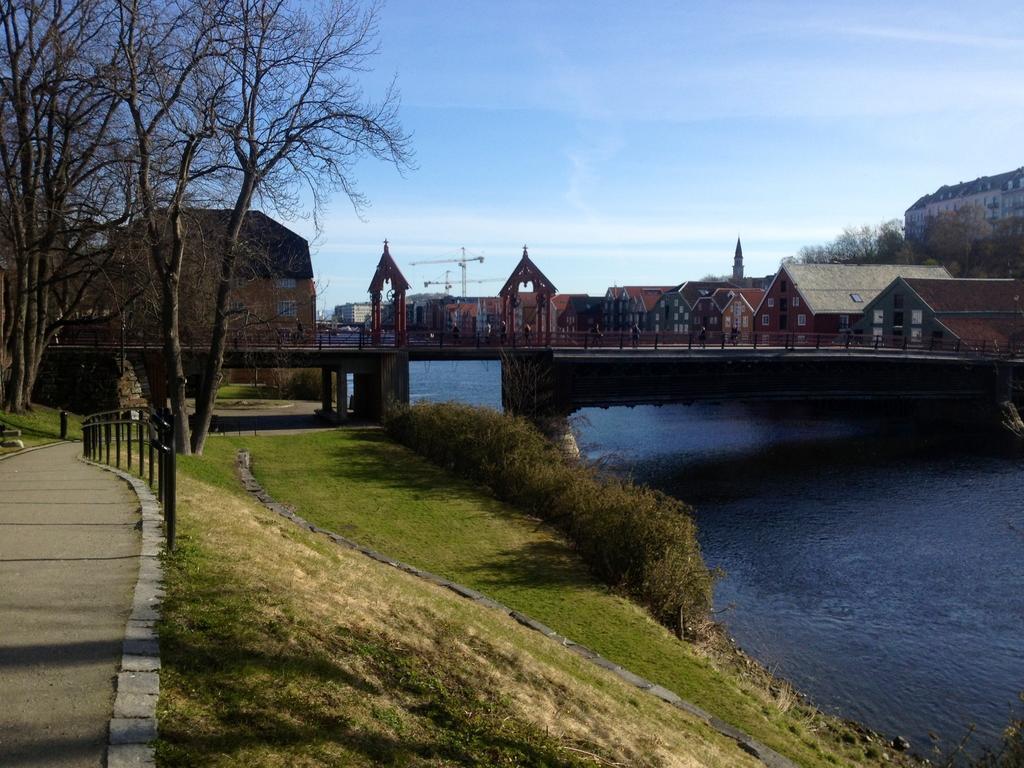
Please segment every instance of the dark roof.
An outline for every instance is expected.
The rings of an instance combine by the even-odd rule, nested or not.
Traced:
[[[716,290],[720,288],[732,288],[736,287],[730,282],[726,281],[687,281],[680,286],[678,290],[689,305],[692,307],[699,298],[706,295],[711,295]]]
[[[245,214],[240,231],[240,240],[248,250],[247,266],[255,277],[276,278],[313,279],[313,272],[308,242],[302,237],[260,211],[250,210]],[[199,226],[204,239],[211,239],[226,231],[231,211],[224,209],[190,209],[187,214],[188,222]]]
[[[905,278],[905,281],[934,312],[1013,312],[1020,306],[1020,302],[1024,297],[1024,281],[1007,279],[937,279]]]
[[[578,312],[584,312],[591,311],[597,308],[601,308],[603,304],[603,298],[589,295],[581,295],[572,297],[571,303],[574,309]]]
[[[989,318],[945,316],[939,319],[942,325],[946,327],[954,336],[963,341],[971,342],[979,346],[984,342],[990,346],[994,343],[1004,347],[1012,340],[1014,344],[1020,343],[1024,330],[1013,318]]]
[[[922,197],[913,204],[908,210],[914,210],[926,207],[929,203],[973,195],[987,191],[1001,191],[1009,188],[1009,183],[1024,178],[1024,166],[1007,172],[990,176],[983,176],[969,182],[963,182],[953,185],[945,185],[941,187],[934,193]]]

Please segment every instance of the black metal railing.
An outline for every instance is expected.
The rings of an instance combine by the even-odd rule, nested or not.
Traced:
[[[146,409],[126,409],[94,413],[84,418],[82,425],[84,455],[87,459],[133,472],[148,483],[156,492],[163,509],[165,531],[168,550],[174,550],[176,534],[176,457],[174,429],[170,418]]]
[[[384,329],[376,338],[364,327],[339,329],[316,329],[302,333],[284,333],[249,330],[233,334],[228,341],[230,350],[299,352],[338,349],[399,348],[412,349],[437,348],[441,349],[492,348],[528,349],[533,348],[622,350],[643,349],[667,350],[676,349],[698,350],[738,348],[796,350],[802,349],[862,351],[866,350],[920,352],[972,358],[1014,358],[1024,355],[1024,342],[1016,338],[1009,342],[986,339],[915,338],[908,335],[875,336],[858,334],[846,329],[828,333],[815,333],[800,329],[781,331],[729,331],[715,330],[679,332],[622,329],[579,331],[557,328],[545,333],[525,333],[520,329],[503,333],[496,329],[490,332],[410,329],[397,337],[393,329]],[[121,342],[99,328],[62,337],[61,346],[71,348],[119,349]],[[128,339],[130,350],[155,348],[149,341]],[[201,352],[205,346],[185,344],[183,348]]]

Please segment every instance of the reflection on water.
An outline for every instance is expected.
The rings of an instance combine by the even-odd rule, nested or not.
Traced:
[[[974,442],[960,436],[924,438],[895,414],[862,409],[845,413],[784,406],[697,405],[586,410],[577,421],[585,453],[694,504],[706,561],[727,571],[716,590],[716,605],[738,644],[828,710],[910,739],[916,751],[927,752],[929,730],[955,741],[973,721],[984,741],[994,742],[1024,684],[1024,479],[1019,446],[993,437]],[[417,397],[464,399],[496,407],[501,397],[498,365],[436,363],[412,373]]]

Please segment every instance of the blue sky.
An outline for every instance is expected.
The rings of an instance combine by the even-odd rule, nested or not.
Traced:
[[[561,291],[601,293],[611,284],[670,284],[730,270],[736,235],[742,236],[747,274],[768,274],[802,245],[828,240],[844,227],[898,218],[919,196],[940,186],[1024,165],[1020,136],[1024,134],[1024,8],[1007,2],[977,10],[965,2],[806,3],[560,2],[390,0],[379,13],[381,51],[363,83],[371,96],[397,75],[403,125],[412,133],[417,168],[401,176],[390,166],[367,162],[356,168],[357,184],[372,202],[359,218],[339,195],[324,213],[319,234],[308,220],[290,224],[314,242],[314,267],[321,284],[321,308],[364,298],[385,237],[414,289],[443,276],[445,265],[409,266],[412,261],[453,257],[462,246],[486,260],[470,266],[470,277],[501,280],[469,287],[471,293],[494,293],[517,261],[523,245]]]

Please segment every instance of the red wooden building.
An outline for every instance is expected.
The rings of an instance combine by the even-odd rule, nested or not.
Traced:
[[[796,264],[782,264],[756,310],[755,331],[764,333],[825,334],[846,333],[861,318],[866,304],[872,300],[897,277],[952,278],[944,267],[899,265]]]

